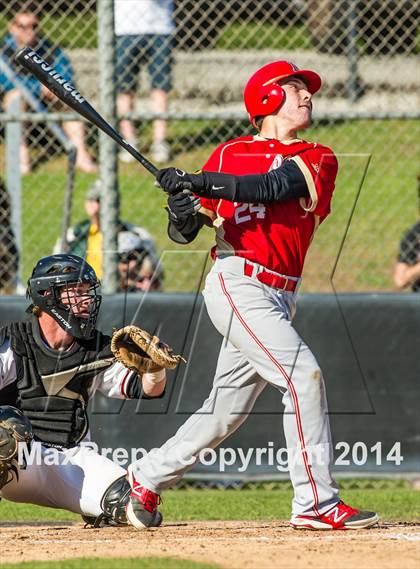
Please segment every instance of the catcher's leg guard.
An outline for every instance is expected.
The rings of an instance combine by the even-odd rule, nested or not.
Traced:
[[[91,516],[81,516],[87,525],[91,525],[96,528],[108,525],[116,526],[123,525],[127,525],[126,509],[126,505],[128,501],[131,490],[130,485],[124,475],[114,481],[107,489],[104,494],[101,501],[101,507],[104,512],[97,517]]]

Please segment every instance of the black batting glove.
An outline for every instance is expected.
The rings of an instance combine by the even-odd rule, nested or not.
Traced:
[[[183,190],[188,190],[201,195],[205,188],[204,189],[205,182],[202,174],[191,174],[179,169],[171,167],[172,168],[165,168],[158,171],[156,179],[161,188],[170,195],[176,194]]]
[[[213,199],[226,199],[231,201],[235,201],[238,183],[238,179],[236,176],[217,172],[200,172],[196,174],[191,174],[172,167],[159,170],[156,179],[158,184],[162,187],[164,191],[172,195],[184,190],[192,191],[196,195]]]
[[[177,224],[184,222],[188,218],[197,214],[201,206],[200,202],[200,198],[196,196],[188,190],[184,190],[176,194],[169,195],[166,209],[168,213],[169,220]]]

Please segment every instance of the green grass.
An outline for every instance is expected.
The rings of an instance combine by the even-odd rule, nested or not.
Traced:
[[[254,23],[244,22],[227,24],[221,31],[216,42],[216,49],[231,50],[251,50],[274,49],[308,49],[312,48],[310,36],[307,28],[303,25],[289,25],[287,22],[282,28],[278,24],[274,24],[259,22]]]
[[[106,560],[106,568],[109,569],[216,569],[220,566],[214,564],[200,563],[184,559],[161,557],[127,558],[116,558],[108,557]],[[96,558],[83,558],[69,559],[57,561],[33,561],[14,564],[10,563],[0,565],[4,569],[79,569],[101,569],[105,567],[104,562],[104,558],[94,557]]]
[[[332,213],[318,231],[307,260],[306,287],[310,281],[317,283],[321,290],[331,290],[329,279],[345,230],[349,228],[334,280],[337,291],[389,290],[393,288],[392,277],[392,268],[395,261],[402,232],[417,220],[418,214],[417,184],[419,145],[419,122],[361,120],[316,127],[308,132],[307,139],[319,141],[333,148],[339,159],[339,172],[332,204]],[[352,209],[355,204],[365,168],[368,166],[350,226],[348,227]]]
[[[190,520],[287,520],[290,516],[292,490],[223,490],[204,490],[192,489],[190,490],[178,490],[165,493],[162,511],[166,519],[175,521]],[[383,519],[417,520],[420,516],[420,493],[414,493],[409,489],[376,490],[378,489],[362,490],[349,489],[342,492],[342,498],[353,506],[378,511]]]
[[[220,31],[215,45],[215,49],[226,50],[251,50],[255,51],[267,49],[276,50],[310,50],[317,52],[316,46],[315,48],[307,25],[287,21],[271,23],[258,21],[252,22],[237,22],[227,23]],[[364,33],[359,31],[357,44],[359,56],[370,54],[367,48],[370,42]],[[415,40],[413,47],[413,53],[407,53],[408,56],[420,53],[420,29],[417,29]],[[340,41],[344,41],[346,34],[342,24],[337,41],[339,47]],[[377,54],[380,55],[381,48],[377,47]]]
[[[161,510],[166,521],[223,520],[288,520],[290,515],[292,491],[286,484],[284,489],[222,490],[185,489],[171,490],[164,493]],[[388,488],[354,489],[346,489],[342,491],[342,499],[355,507],[378,511],[382,520],[390,520],[413,521],[420,518],[420,492],[396,486]],[[0,522],[46,521],[81,521],[80,516],[68,512],[24,504],[18,504],[2,500],[0,504]]]
[[[11,502],[3,498],[0,503],[0,522],[43,521],[61,521],[74,521],[81,520],[80,516],[71,512],[64,510],[52,508],[45,508],[40,506],[29,504]]]

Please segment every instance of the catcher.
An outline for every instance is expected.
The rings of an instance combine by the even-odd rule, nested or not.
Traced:
[[[27,294],[32,302],[27,311],[32,314],[29,321],[16,322],[0,329],[0,496],[9,500],[65,509],[82,515],[83,519],[96,527],[106,524],[126,524],[125,506],[129,496],[130,488],[123,468],[82,443],[90,440],[88,419],[86,408],[89,400],[97,390],[106,396],[122,399],[154,398],[163,396],[166,382],[165,368],[174,368],[182,358],[173,354],[169,347],[139,328],[128,326],[114,333],[112,339],[96,330],[95,326],[101,302],[99,283],[93,268],[81,258],[70,254],[60,254],[39,259],[28,282]],[[18,460],[18,445],[23,442],[30,446],[36,440],[42,459],[53,449],[57,460],[52,464],[47,460],[34,464],[30,460],[25,467]],[[160,525],[160,513],[154,521],[154,525]]]

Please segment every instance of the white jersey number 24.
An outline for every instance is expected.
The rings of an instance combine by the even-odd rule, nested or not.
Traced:
[[[264,219],[266,212],[266,207],[262,204],[251,204],[245,203],[238,206],[235,210],[234,218],[237,225],[238,224],[248,221],[252,220],[252,214],[256,214],[256,219]]]

